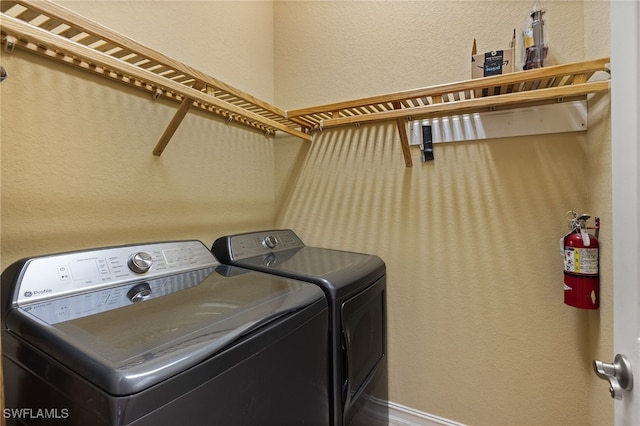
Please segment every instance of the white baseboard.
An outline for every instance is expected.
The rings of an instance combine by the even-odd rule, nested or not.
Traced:
[[[389,425],[392,426],[464,426],[463,424],[451,420],[427,413],[422,412],[393,402],[388,402],[389,412]]]

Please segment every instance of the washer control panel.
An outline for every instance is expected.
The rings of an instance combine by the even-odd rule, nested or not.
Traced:
[[[26,303],[19,307],[30,314],[49,324],[55,324],[101,313],[144,302],[155,298],[160,298],[196,286],[215,271],[215,266],[151,279],[101,288],[87,292],[81,292],[62,297],[41,300],[30,303]]]
[[[228,237],[227,242],[232,258],[236,260],[263,255],[277,251],[287,250],[295,248],[304,247],[304,244],[296,234],[291,230],[283,229],[285,230],[275,230],[236,235]]]
[[[86,292],[136,281],[147,280],[173,274],[215,266],[219,264],[210,251],[200,241],[190,240],[114,247],[58,254],[28,259],[22,268],[12,299],[18,305],[57,297]],[[145,288],[130,292],[129,299],[133,302],[143,300],[149,296],[149,290]]]

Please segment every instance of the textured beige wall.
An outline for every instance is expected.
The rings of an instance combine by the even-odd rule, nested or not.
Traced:
[[[2,53],[2,62],[10,77],[1,84],[2,202],[2,268],[20,257],[57,251],[114,244],[184,238],[202,239],[207,245],[226,232],[269,227],[274,223],[274,174],[272,138],[192,112],[186,118],[161,157],[155,157],[150,153],[179,105],[154,100],[145,92],[139,92],[18,50],[11,54]],[[88,2],[67,2],[63,5],[173,57],[267,100],[273,97],[273,10],[271,2]]]
[[[64,6],[165,54],[268,102],[273,102],[273,3],[268,0],[242,1],[192,0],[149,0],[127,1],[101,0],[73,0],[57,2]]]
[[[378,254],[388,263],[390,401],[471,425],[600,425],[613,423],[613,406],[605,385],[591,371],[591,360],[599,356],[609,360],[612,352],[609,95],[600,95],[590,100],[590,132],[526,137],[436,145],[434,162],[421,164],[418,150],[413,149],[414,168],[405,168],[394,123],[329,130],[315,136],[312,144],[277,145],[276,160],[308,154],[297,174],[291,172],[279,196],[284,202],[276,223],[296,230],[307,243]],[[276,101],[286,109],[466,79],[470,76],[468,55],[474,36],[482,49],[505,47],[514,27],[519,29],[532,2],[526,1],[420,1],[416,2],[275,2]],[[563,305],[562,264],[558,241],[566,231],[565,212],[571,208],[602,217],[602,308],[592,313]],[[546,2],[547,24],[554,62],[563,63],[608,55],[608,2]]]
[[[470,56],[473,40],[477,39],[479,51],[508,48],[514,29],[519,33],[533,1],[504,1],[424,0],[417,1],[275,1],[275,31],[276,103],[281,107],[292,109],[366,96],[468,79],[470,75]],[[546,15],[546,29],[552,48],[549,59],[556,63],[564,63],[583,59],[584,42],[583,3],[576,1],[551,1],[543,3],[548,11]]]
[[[437,145],[434,163],[421,164],[414,149],[414,167],[405,169],[394,125],[382,125],[323,132],[310,145],[289,137],[278,137],[275,144],[261,135],[190,113],[161,158],[150,153],[177,106],[150,100],[148,96],[18,51],[1,58],[11,77],[0,85],[2,162],[2,267],[22,256],[81,247],[173,238],[198,238],[207,242],[224,233],[278,226],[293,227],[307,243],[379,254],[388,264],[391,401],[468,424],[505,425],[611,425],[613,407],[604,384],[591,373],[591,358],[611,358],[610,143],[608,95],[590,100],[590,131],[583,133]],[[475,36],[481,49],[505,46],[514,27],[520,28],[530,1],[293,2],[73,2],[62,4],[244,90],[284,108],[294,108],[469,78],[469,49]],[[558,240],[565,230],[564,213],[570,207],[602,217],[602,308],[597,312],[584,312],[563,306]],[[546,1],[553,60],[560,63],[608,55],[608,2]]]

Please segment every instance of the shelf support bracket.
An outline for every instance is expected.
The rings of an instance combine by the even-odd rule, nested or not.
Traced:
[[[5,44],[4,51],[8,53],[12,53],[14,50],[17,40],[15,37],[8,35],[6,38]]]
[[[160,156],[163,152],[179,126],[185,117],[190,108],[193,104],[194,100],[188,97],[184,97],[176,113],[157,143],[153,151],[153,156]],[[201,83],[197,81],[193,84],[193,89],[200,90],[205,86]]]
[[[400,138],[400,142],[405,162],[406,167],[412,167],[412,162],[409,145],[407,130],[407,120],[403,117],[396,119],[398,131]],[[401,109],[401,102],[393,102],[394,109]]]

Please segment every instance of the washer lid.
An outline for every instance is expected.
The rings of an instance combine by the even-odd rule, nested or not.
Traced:
[[[319,285],[328,293],[335,297],[347,296],[362,289],[363,284],[368,285],[385,274],[386,270],[385,264],[378,256],[324,248],[305,246],[301,239],[290,229],[275,229],[220,237],[212,244],[212,251],[218,260],[223,263],[306,281]]]
[[[336,297],[342,297],[361,290],[364,284],[368,285],[385,274],[385,264],[378,256],[336,250],[305,246],[305,247],[269,253],[261,256],[242,259],[232,262],[235,265],[317,284]]]
[[[175,375],[220,352],[248,333],[282,316],[324,299],[322,292],[313,285],[226,266],[219,266],[96,290],[91,292],[25,304],[12,308],[7,317],[8,332],[13,333],[55,358],[110,394],[123,395],[135,393]],[[132,292],[143,291],[140,285],[153,290],[137,303],[132,302]]]

